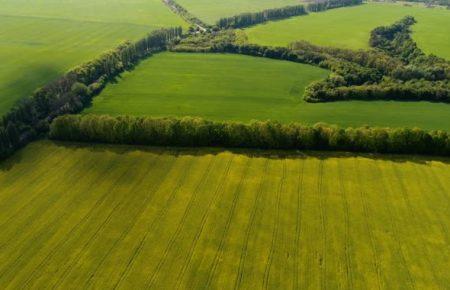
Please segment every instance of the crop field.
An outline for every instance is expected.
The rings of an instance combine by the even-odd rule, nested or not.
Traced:
[[[413,38],[424,52],[433,54],[450,59],[450,35],[448,31],[450,24],[450,10],[436,8],[430,9],[418,6],[408,7],[390,4],[366,4],[354,7],[341,8],[318,13],[312,13],[307,16],[301,16],[251,27],[245,30],[250,42],[266,45],[279,46],[284,46],[296,40],[305,40],[318,45],[330,46],[353,49],[368,48],[368,42],[371,30],[378,26],[389,25],[407,15],[414,16],[418,22],[413,27]]]
[[[276,8],[291,5],[297,5],[304,1],[296,0],[229,0],[225,1],[219,0],[180,0],[176,1],[197,17],[209,24],[214,24],[219,18],[233,16],[241,13],[254,12],[260,11],[265,9]]]
[[[35,89],[45,84],[67,70],[83,62],[88,60],[128,39],[133,40],[143,36],[155,28],[169,26],[186,25],[180,18],[172,13],[158,0],[141,0],[132,2],[123,0],[110,1],[98,0],[65,1],[37,0],[28,1],[20,0],[0,0],[0,24],[2,28],[0,34],[0,58],[1,62],[0,71],[0,115],[6,113],[17,100],[32,93]]]
[[[204,287],[212,289],[251,288],[289,289],[297,286],[301,289],[375,289],[444,289],[449,282],[449,233],[450,164],[448,159],[430,160],[418,157],[360,156],[344,154],[310,153],[294,154],[276,152],[238,151],[233,153],[216,149],[159,149],[119,146],[62,144],[41,141],[31,144],[0,166],[0,288],[53,288],[66,289],[72,287],[106,289],[140,289],[145,286],[157,289],[194,289]]]
[[[449,104],[422,102],[352,101],[315,104],[303,102],[302,97],[304,89],[311,81],[324,78],[329,72],[312,66],[283,61],[237,55],[215,54],[160,53],[144,61],[133,71],[125,73],[117,83],[109,85],[93,102],[93,106],[85,110],[85,113],[92,113],[118,115],[123,114],[160,117],[171,116],[198,116],[214,120],[233,120],[238,121],[265,120],[269,119],[284,122],[296,121],[311,124],[323,122],[345,126],[358,126],[365,125],[418,127],[428,129],[441,129],[450,130],[450,124],[442,121],[442,116],[450,115],[450,108]]]

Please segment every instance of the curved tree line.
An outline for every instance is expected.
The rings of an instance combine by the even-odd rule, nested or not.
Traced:
[[[364,127],[358,128],[343,128],[321,124],[310,126],[297,123],[283,124],[271,121],[255,121],[248,124],[235,122],[219,122],[209,121],[199,118],[158,118],[125,116],[113,117],[106,115],[66,115],[55,118],[50,128],[50,138],[57,140],[72,141],[164,146],[206,146],[242,148],[318,150],[330,150],[362,152],[411,154],[424,154],[450,156],[450,134],[444,131],[427,131],[415,128],[411,129],[400,128],[396,129]]]
[[[287,47],[273,47],[244,43],[239,43],[235,32],[231,30],[225,30],[209,34],[195,35],[181,40],[172,50],[188,52],[222,52],[233,53],[284,60],[314,65],[331,70],[332,74],[324,80],[312,83],[307,89],[304,95],[304,99],[309,102],[326,102],[355,99],[364,100],[423,100],[437,102],[450,102],[450,62],[435,56],[426,56],[415,44],[410,37],[409,27],[416,21],[411,17],[407,17],[390,27],[378,28],[372,32],[371,42],[374,48],[367,50],[354,50],[317,46],[304,41],[295,42]],[[404,46],[414,48],[404,50],[411,52],[400,57],[395,51],[401,51],[396,46]],[[387,51],[389,47],[394,47],[391,52]],[[374,41],[375,36],[380,39]]]
[[[80,112],[84,108],[90,104],[92,98],[102,90],[108,81],[112,80],[122,72],[132,68],[141,60],[156,52],[166,49],[169,44],[181,37],[182,28],[158,29],[145,37],[135,42],[125,42],[114,49],[89,62],[80,65],[49,84],[39,89],[28,98],[22,100],[5,115],[0,120],[0,158],[6,157],[17,149],[33,140],[37,137],[48,132],[50,122],[56,117],[61,115]]]
[[[322,81],[313,83],[307,88],[304,99],[311,102],[323,102],[356,99],[363,100],[423,100],[437,102],[450,102],[450,62],[438,57],[425,55],[411,37],[410,26],[417,22],[413,17],[408,16],[390,26],[375,28],[371,33],[369,44],[375,49],[375,53],[386,55],[385,60],[395,60],[389,64],[385,63],[382,71],[384,76],[378,80],[366,78],[366,82],[354,83],[348,81],[348,75],[353,73],[348,70],[343,73],[332,69],[336,73]]]

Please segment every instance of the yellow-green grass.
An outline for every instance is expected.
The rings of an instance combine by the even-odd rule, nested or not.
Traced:
[[[178,0],[176,1],[194,15],[206,22],[210,24],[215,24],[217,20],[224,17],[228,17],[243,13],[261,11],[265,9],[276,8],[291,5],[297,5],[303,2],[299,0]]]
[[[364,49],[369,47],[369,38],[371,30],[378,26],[389,25],[407,15],[414,16],[418,22],[412,27],[413,33],[413,38],[427,54],[432,53],[439,56],[450,59],[450,10],[439,8],[431,9],[416,5],[409,7],[396,4],[389,4],[371,3],[353,7],[335,9],[324,12],[317,13],[264,24],[245,29],[250,42],[267,45],[278,46],[284,46],[294,41],[303,40],[320,45],[354,49]]]
[[[247,122],[254,120],[276,120],[282,122],[300,122],[311,124],[322,122],[344,126],[359,126],[366,125],[394,127],[420,127],[426,129],[437,129],[450,130],[450,123],[444,121],[446,116],[450,115],[450,105],[441,103],[416,102],[354,101],[314,104],[304,102],[302,96],[305,88],[311,81],[325,78],[328,72],[316,67],[284,61],[238,55],[215,54],[160,53],[144,61],[131,72],[124,73],[117,83],[109,85],[93,102],[93,106],[87,109],[84,113],[92,113],[118,115],[122,114],[160,117],[173,116],[177,117],[196,116],[214,120],[229,120]]]
[[[114,47],[124,40],[132,40],[143,36],[156,28],[171,26],[186,25],[179,17],[168,10],[160,0],[116,1],[90,0],[70,1],[34,0],[30,1],[16,0],[0,0],[0,28],[0,115],[6,113],[18,99],[31,94],[34,90],[50,81],[74,66],[91,59],[103,52]]]
[[[213,149],[159,149],[121,146],[58,144],[42,141],[30,145],[0,165],[0,288],[115,289],[201,289],[263,289],[445,289],[449,284],[450,168],[449,160],[414,157],[360,156],[346,154],[239,151],[230,152]]]

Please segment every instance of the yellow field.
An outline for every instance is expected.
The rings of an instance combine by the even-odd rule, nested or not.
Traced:
[[[59,145],[46,141],[32,144],[7,161],[0,164],[0,288],[59,288],[136,289],[144,287],[162,289],[215,289],[292,289],[445,289],[450,283],[449,227],[450,223],[450,161],[415,157],[376,157],[319,153],[288,155],[280,153],[230,152],[208,149],[171,150],[99,145]]]

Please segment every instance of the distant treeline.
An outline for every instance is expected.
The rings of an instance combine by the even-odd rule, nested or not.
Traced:
[[[79,112],[91,102],[92,97],[96,95],[101,91],[108,81],[117,77],[120,73],[133,67],[142,59],[158,51],[165,50],[167,45],[181,36],[181,28],[158,30],[135,42],[127,42],[91,61],[81,65],[70,71],[53,82],[38,90],[30,97],[23,100],[8,113],[0,119],[0,158],[4,158],[22,146],[48,131],[50,122],[56,117],[61,115]]]
[[[308,11],[317,12],[340,7],[357,5],[362,4],[362,0],[327,0],[323,1],[318,1],[313,3],[309,3],[306,8],[302,5],[289,6],[278,8],[268,9],[258,12],[248,13],[244,13],[230,17],[222,18],[217,21],[217,27],[222,29],[235,28],[242,28],[274,20],[278,20],[293,17],[293,16],[306,15]]]
[[[265,22],[272,20],[277,20],[307,14],[305,7],[302,5],[296,5],[294,6],[288,6],[280,8],[268,9],[259,12],[249,13],[243,13],[235,16],[224,18],[219,19],[217,23],[217,27],[226,29],[231,28],[241,28]]]
[[[450,8],[450,0],[406,0],[406,2],[423,3],[425,3],[427,5],[434,5],[447,6],[445,7]]]
[[[313,12],[325,11],[325,10],[337,8],[341,7],[359,5],[363,3],[363,1],[361,0],[325,0],[323,1],[319,0],[314,2],[307,5],[307,10]]]
[[[450,134],[443,131],[426,131],[419,129],[412,129],[400,128],[396,129],[363,127],[359,128],[342,128],[321,124],[310,126],[297,123],[283,124],[271,121],[256,121],[248,124],[233,122],[219,122],[209,121],[199,118],[158,118],[125,116],[113,117],[105,115],[65,115],[55,119],[51,125],[50,132],[50,138],[57,140],[69,141],[96,142],[118,144],[130,144],[164,146],[210,146],[243,148],[317,150],[331,150],[382,153],[423,154],[450,156]]]
[[[209,26],[201,20],[192,14],[182,6],[173,0],[163,0],[163,1],[174,13],[178,14],[188,22],[198,27],[202,30],[206,30]]]

